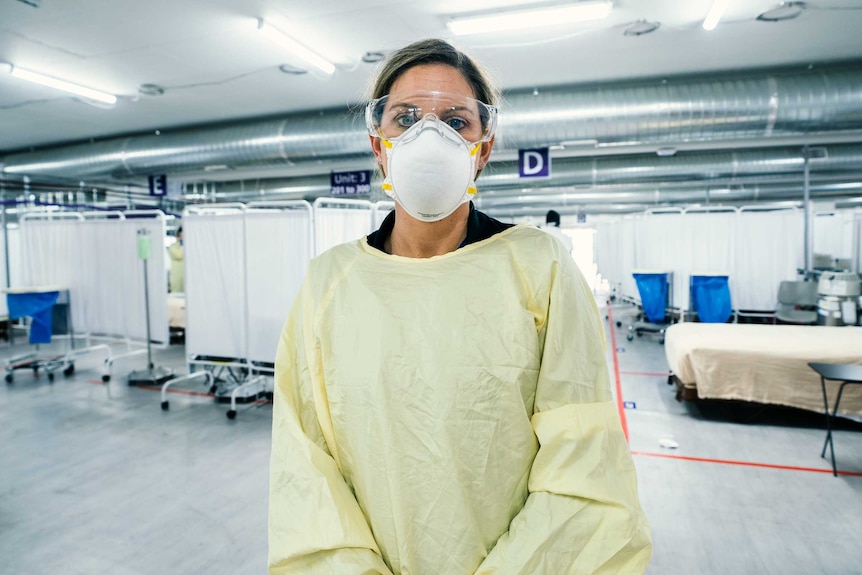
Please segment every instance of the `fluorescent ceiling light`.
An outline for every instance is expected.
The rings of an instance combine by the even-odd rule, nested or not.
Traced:
[[[724,13],[730,0],[714,0],[712,6],[702,24],[703,28],[708,31],[715,29],[717,25]]]
[[[0,71],[4,71],[9,73],[14,77],[77,95],[92,100],[109,104],[115,104],[117,100],[116,96],[112,94],[100,91],[24,69],[7,63],[4,63],[0,65]]]
[[[612,1],[607,0],[598,2],[580,2],[573,4],[548,8],[501,13],[491,15],[454,18],[447,22],[447,26],[453,34],[462,35],[522,29],[566,24],[606,18],[611,12],[613,5]]]
[[[332,63],[279,30],[266,23],[262,18],[257,20],[257,29],[272,41],[286,49],[288,52],[327,76],[331,76],[335,71],[335,67]]]

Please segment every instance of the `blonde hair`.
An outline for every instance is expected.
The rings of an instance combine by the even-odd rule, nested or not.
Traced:
[[[459,71],[470,85],[475,99],[496,107],[499,101],[499,92],[489,78],[487,73],[471,58],[444,40],[436,39],[426,39],[418,41],[398,50],[389,56],[378,72],[371,89],[370,99],[375,99],[387,95],[398,78],[411,68],[419,65],[432,64],[442,64],[450,66]]]

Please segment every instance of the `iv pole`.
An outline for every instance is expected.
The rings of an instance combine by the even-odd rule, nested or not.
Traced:
[[[150,319],[148,273],[148,261],[150,257],[150,230],[142,228],[137,231],[138,241],[138,257],[143,261],[144,293],[146,320],[147,354],[147,369],[134,371],[129,374],[128,385],[146,385],[159,386],[175,376],[173,370],[159,366],[154,366],[152,356],[152,345]]]

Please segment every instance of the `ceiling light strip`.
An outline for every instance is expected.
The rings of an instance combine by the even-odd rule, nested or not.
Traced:
[[[491,15],[454,18],[447,22],[447,26],[453,34],[462,35],[525,29],[536,27],[567,24],[606,18],[612,10],[613,2],[609,1],[585,2],[550,8],[501,13]]]
[[[59,79],[29,70],[21,68],[15,65],[7,64],[8,70],[11,76],[20,79],[77,95],[88,99],[110,104],[115,104],[118,96]]]
[[[273,42],[279,45],[304,63],[313,67],[327,76],[331,76],[335,71],[335,65],[286,34],[270,25],[265,23],[262,18],[257,20],[257,29]]]
[[[714,0],[712,6],[702,24],[703,28],[708,31],[715,29],[728,6],[729,0]]]

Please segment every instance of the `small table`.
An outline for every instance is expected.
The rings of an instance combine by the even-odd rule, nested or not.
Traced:
[[[808,363],[810,367],[820,375],[827,426],[827,436],[820,456],[824,458],[827,445],[829,445],[833,470],[833,475],[837,477],[837,470],[834,453],[834,444],[832,436],[832,421],[837,414],[844,387],[849,384],[862,384],[862,365],[819,363]],[[829,408],[825,383],[827,379],[841,382],[833,410],[831,414]]]

